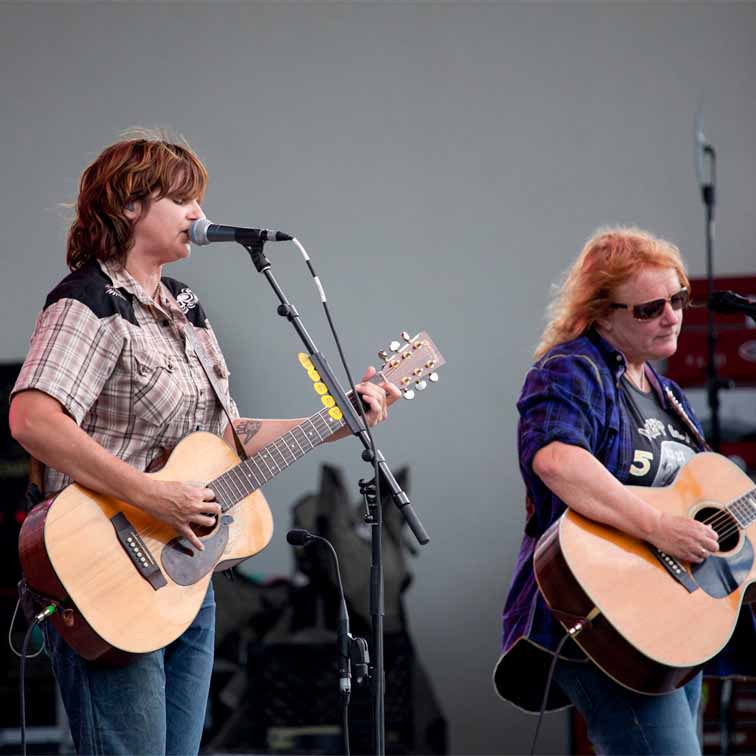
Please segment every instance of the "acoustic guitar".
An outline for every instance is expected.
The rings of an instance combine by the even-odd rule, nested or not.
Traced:
[[[22,525],[19,540],[20,561],[28,586],[40,596],[53,599],[60,609],[50,619],[74,651],[89,660],[122,662],[125,654],[152,652],[172,642],[191,624],[201,605],[213,572],[231,567],[261,551],[270,541],[273,530],[272,514],[259,488],[345,425],[341,412],[327,393],[321,397],[325,407],[242,463],[222,438],[206,432],[190,433],[175,447],[162,470],[150,474],[161,480],[202,483],[213,490],[223,512],[212,529],[196,530],[206,548],[200,553],[171,527],[138,508],[87,489],[75,483],[33,509]],[[436,370],[446,362],[425,331],[411,339],[405,331],[404,343],[392,342],[392,353],[379,353],[386,361],[372,382],[395,382],[407,399],[438,379]],[[304,354],[299,357],[313,381],[320,380]]]
[[[582,649],[604,672],[626,687],[642,693],[663,694],[681,686],[726,645],[733,632],[742,605],[756,599],[748,590],[756,578],[753,541],[756,534],[756,489],[752,480],[729,459],[709,451],[695,455],[680,471],[671,485],[659,488],[630,486],[635,494],[661,512],[691,517],[711,525],[718,534],[719,550],[698,565],[681,561],[639,540],[568,510],[539,540],[534,557],[535,574],[540,589],[553,613]]]

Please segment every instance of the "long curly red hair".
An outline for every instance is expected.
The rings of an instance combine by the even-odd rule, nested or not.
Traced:
[[[598,230],[586,243],[578,257],[566,273],[563,283],[555,289],[555,295],[547,310],[550,318],[535,352],[535,357],[539,358],[553,347],[578,337],[591,327],[598,319],[608,314],[613,292],[641,268],[653,267],[675,269],[682,286],[691,288],[678,246],[636,227],[606,227]]]
[[[68,232],[66,260],[69,268],[74,271],[95,259],[103,261],[112,260],[123,266],[127,255],[134,243],[134,222],[124,213],[128,204],[139,203],[142,215],[147,212],[152,201],[168,196],[178,199],[202,198],[207,187],[208,175],[204,166],[187,142],[168,139],[164,132],[140,130],[130,132],[136,135],[108,146],[82,174],[75,209],[76,214]]]

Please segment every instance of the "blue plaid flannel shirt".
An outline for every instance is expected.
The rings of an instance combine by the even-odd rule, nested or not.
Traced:
[[[550,491],[533,471],[532,462],[537,451],[551,442],[558,441],[584,448],[596,457],[622,483],[627,483],[632,459],[632,436],[619,397],[619,381],[626,368],[624,355],[593,330],[576,339],[553,348],[528,371],[517,406],[520,416],[518,435],[519,463],[526,490],[527,517],[523,539],[503,612],[502,657],[497,668],[495,682],[500,695],[528,711],[539,710],[546,671],[551,659],[543,650],[553,652],[565,631],[551,613],[537,587],[533,569],[533,554],[539,538],[565,512],[566,504]],[[741,620],[729,645],[707,665],[707,673],[719,676],[756,675],[756,631],[751,610],[741,612]],[[679,386],[652,369],[649,378],[663,406],[668,406],[663,390],[669,386],[700,433],[701,427]],[[585,660],[583,652],[570,640],[559,655]],[[557,689],[550,693],[548,709],[557,708],[568,703]],[[748,643],[748,654],[742,653]]]

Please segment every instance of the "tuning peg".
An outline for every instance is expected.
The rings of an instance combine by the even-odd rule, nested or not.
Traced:
[[[438,373],[434,372],[430,374],[429,379],[431,382],[435,383],[439,381],[439,377]]]
[[[416,383],[416,388],[420,391],[421,391],[425,390],[427,386],[427,382],[425,380],[421,380]]]
[[[401,345],[399,341],[394,340],[390,343],[389,348],[392,352],[397,352],[399,349]]]
[[[387,362],[389,358],[389,354],[386,350],[382,350],[378,352],[378,356],[383,362]]]
[[[408,389],[403,392],[403,398],[409,400],[413,399],[415,395],[415,394],[414,390],[410,389]]]
[[[403,340],[408,343],[412,342],[411,341],[411,338],[408,332],[406,331],[402,331],[400,335]]]

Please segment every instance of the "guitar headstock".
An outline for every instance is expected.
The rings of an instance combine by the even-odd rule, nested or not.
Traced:
[[[392,341],[387,350],[382,350],[377,354],[384,362],[378,373],[387,381],[394,383],[402,392],[403,399],[413,399],[416,391],[424,391],[430,383],[439,382],[438,368],[445,364],[445,359],[426,332],[422,331],[412,339],[406,331],[401,333],[401,341]]]

